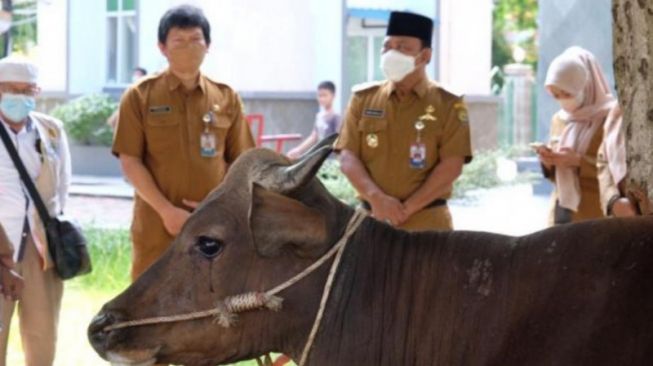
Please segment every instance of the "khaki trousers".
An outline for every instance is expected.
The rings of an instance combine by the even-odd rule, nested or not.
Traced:
[[[17,264],[17,270],[24,278],[24,288],[21,299],[17,301],[0,300],[3,328],[0,332],[0,366],[6,366],[7,345],[12,316],[16,307],[18,309],[19,325],[26,366],[51,366],[54,361],[56,345],[58,320],[63,292],[63,282],[52,268],[43,272],[40,257],[31,236],[27,240],[23,260]]]

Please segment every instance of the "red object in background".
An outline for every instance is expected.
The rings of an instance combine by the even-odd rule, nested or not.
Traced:
[[[264,116],[261,114],[247,114],[245,117],[254,136],[255,142],[257,147],[261,147],[264,143],[275,142],[275,150],[278,154],[283,152],[284,143],[288,141],[300,141],[302,138],[301,134],[294,133],[290,134],[281,134],[265,135],[263,134],[264,128]]]

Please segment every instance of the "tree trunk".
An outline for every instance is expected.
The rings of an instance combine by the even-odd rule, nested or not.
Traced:
[[[624,127],[627,150],[627,161],[629,174],[628,183],[629,189],[647,196],[650,203],[653,198],[653,42],[653,0],[613,0],[613,33],[615,78],[617,83],[618,94],[620,102],[624,109]]]

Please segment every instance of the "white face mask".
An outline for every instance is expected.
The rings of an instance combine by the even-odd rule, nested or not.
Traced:
[[[584,100],[584,92],[581,92],[575,96],[570,98],[560,99],[558,101],[562,109],[568,113],[572,113],[576,111],[581,107]]]
[[[381,68],[386,78],[394,82],[398,82],[402,80],[416,68],[416,57],[406,55],[396,50],[390,50],[381,55]]]

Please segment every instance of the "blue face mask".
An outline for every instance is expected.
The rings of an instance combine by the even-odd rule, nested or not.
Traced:
[[[35,110],[35,97],[22,94],[3,93],[0,97],[0,111],[9,121],[7,122],[21,123],[29,114],[29,113]]]

